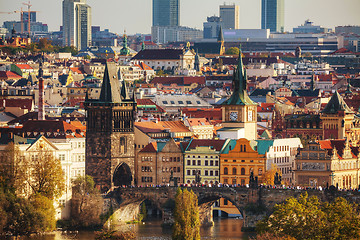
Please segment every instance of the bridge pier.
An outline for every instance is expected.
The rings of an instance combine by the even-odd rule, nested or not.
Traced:
[[[212,226],[214,225],[213,216],[213,205],[215,201],[211,202],[204,203],[199,205],[199,214],[200,222],[201,226]]]

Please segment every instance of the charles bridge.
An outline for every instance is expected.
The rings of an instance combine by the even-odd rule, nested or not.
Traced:
[[[316,196],[322,201],[326,201],[330,202],[339,197],[343,197],[351,202],[360,204],[360,192],[354,191],[347,191],[327,190],[321,191],[313,189],[304,190],[294,189],[270,188],[261,187],[259,188],[233,187],[187,187],[188,191],[192,190],[197,195],[198,199],[200,220],[203,225],[213,225],[212,205],[219,199],[222,198],[226,199],[238,208],[244,219],[244,227],[254,227],[257,221],[262,219],[266,215],[271,214],[275,205],[283,202],[290,197],[298,197],[303,193],[308,192],[309,197]],[[112,209],[112,214],[111,218],[114,224],[119,224],[122,222],[134,221],[138,218],[140,211],[140,206],[146,199],[161,212],[164,224],[171,224],[173,221],[172,211],[174,207],[174,201],[177,189],[176,187],[151,187],[147,188],[141,187],[133,188],[116,188],[105,196],[106,209]]]

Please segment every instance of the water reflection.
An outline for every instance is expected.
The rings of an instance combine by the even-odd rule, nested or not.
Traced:
[[[209,240],[216,239],[248,239],[249,236],[254,236],[254,234],[245,233],[241,232],[241,228],[243,224],[243,220],[229,218],[231,219],[214,219],[214,226],[212,227],[201,228],[201,239],[205,239]],[[148,221],[143,224],[137,224],[127,225],[127,227],[137,232],[138,238],[136,239],[147,240],[171,240],[171,229],[161,227],[161,220],[157,219],[155,220]],[[96,235],[92,232],[83,231],[78,233],[60,232],[54,232],[56,233],[40,236],[36,236],[29,238],[23,238],[21,239],[28,240],[74,240],[72,239],[81,240],[94,240]]]

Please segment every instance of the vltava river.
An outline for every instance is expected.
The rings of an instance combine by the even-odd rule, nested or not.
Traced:
[[[241,232],[243,220],[230,218],[228,219],[215,219],[214,221],[215,223],[213,227],[201,228],[201,239],[210,239],[208,240],[217,239],[248,239],[249,236],[254,236],[254,234],[245,233]],[[162,229],[160,220],[153,220],[142,224],[138,224],[128,225],[128,227],[134,230],[137,234],[137,239],[144,240],[167,240],[171,239],[171,229]],[[64,232],[55,232],[54,234],[50,234],[43,236],[36,236],[26,239],[37,240],[94,240],[95,236],[93,232],[66,233]]]

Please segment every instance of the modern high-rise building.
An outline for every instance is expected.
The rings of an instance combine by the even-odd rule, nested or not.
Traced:
[[[222,21],[222,27],[225,29],[239,29],[240,19],[240,7],[234,4],[232,5],[227,5],[225,4],[220,6],[220,17]]]
[[[180,0],[153,0],[153,26],[179,26],[180,12]]]
[[[63,0],[63,45],[68,46],[73,46],[80,50],[86,48],[91,45],[91,6],[87,5],[85,0]]]
[[[203,37],[204,39],[208,39],[217,38],[219,34],[220,29],[222,26],[222,22],[220,17],[214,16],[210,16],[212,17],[207,17],[207,22],[204,22],[203,25],[204,32],[203,33]]]
[[[271,32],[284,32],[284,0],[262,0],[261,11],[261,28],[264,29],[270,29]]]

